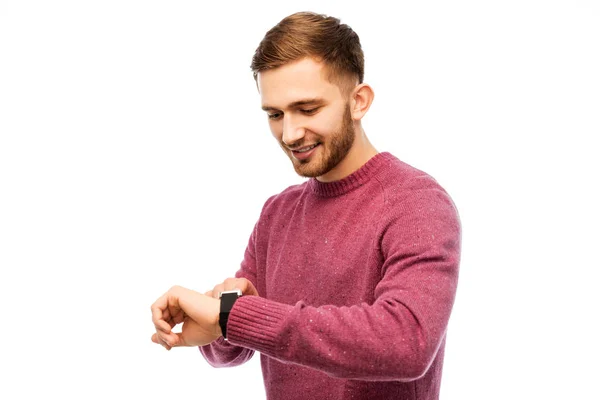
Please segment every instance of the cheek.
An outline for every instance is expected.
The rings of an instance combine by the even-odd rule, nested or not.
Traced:
[[[269,128],[274,138],[275,138],[279,141],[281,141],[283,134],[282,128],[282,124],[280,122],[276,121],[269,121]]]
[[[330,136],[336,132],[339,128],[339,119],[331,115],[320,114],[307,124],[307,129],[312,132],[320,136],[325,137]]]

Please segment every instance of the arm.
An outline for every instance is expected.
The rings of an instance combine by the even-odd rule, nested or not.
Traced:
[[[416,191],[396,207],[400,210],[383,223],[377,249],[384,261],[381,270],[382,277],[375,289],[376,300],[371,304],[364,303],[348,307],[323,306],[313,307],[300,302],[288,305],[253,296],[242,297],[235,304],[229,317],[228,338],[232,344],[252,349],[284,362],[299,364],[320,370],[334,377],[367,380],[394,380],[409,381],[420,377],[427,372],[444,338],[456,290],[460,249],[460,227],[455,208],[445,193],[435,188]]]
[[[240,365],[251,359],[254,353],[254,350],[240,346],[233,345],[230,341],[226,341],[222,337],[207,345],[199,347],[200,352],[209,364],[214,367],[231,367]],[[246,278],[252,285],[256,286],[256,262],[254,250],[255,246],[255,242],[256,226],[249,240],[240,269],[236,272],[236,278]],[[213,297],[218,297],[219,290],[214,290],[207,294]],[[244,295],[254,295],[258,293],[248,293],[244,290]],[[232,288],[224,288],[224,290],[228,290]]]
[[[229,279],[224,282],[232,287],[224,288],[223,284],[215,286],[215,290],[203,294],[180,286],[174,286],[151,305],[152,319],[156,332],[152,336],[151,340],[169,350],[174,347],[185,346],[197,346],[205,358],[212,366],[219,367],[236,366],[242,364],[250,359],[254,353],[254,350],[233,345],[223,339],[219,323],[220,301],[218,297],[219,291],[231,289],[235,285],[244,284],[240,289],[250,297],[257,297],[258,293],[251,281],[242,279]],[[251,250],[247,250],[242,267],[236,276],[243,277],[245,273],[244,267],[249,265],[248,261],[253,259]],[[182,333],[174,333],[172,328],[182,323]]]

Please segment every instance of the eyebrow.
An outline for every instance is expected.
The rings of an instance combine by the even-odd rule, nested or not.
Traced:
[[[321,104],[325,102],[323,98],[313,98],[311,99],[305,99],[293,102],[288,105],[288,108],[297,108],[302,106],[318,104]],[[262,108],[264,111],[268,111],[279,110],[276,108],[271,106],[265,105],[263,105]]]

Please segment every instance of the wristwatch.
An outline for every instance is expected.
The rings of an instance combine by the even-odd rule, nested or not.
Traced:
[[[235,290],[219,292],[219,297],[221,301],[220,305],[219,324],[221,328],[224,339],[227,340],[226,331],[229,314],[235,302],[238,298],[242,296],[241,290],[237,289]]]

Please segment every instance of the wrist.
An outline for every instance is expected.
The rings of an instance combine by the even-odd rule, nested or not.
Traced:
[[[219,299],[215,299],[211,314],[214,316],[212,326],[215,333],[216,339],[221,338],[219,337],[223,336],[219,321],[219,319],[221,300]]]
[[[220,309],[218,322],[221,332],[221,333],[225,340],[228,338],[227,333],[227,326],[229,318],[230,313],[235,303],[239,298],[243,294],[239,288],[234,290],[219,292],[220,305]]]

